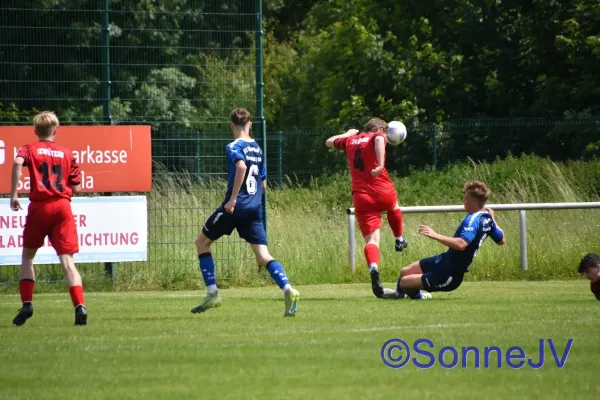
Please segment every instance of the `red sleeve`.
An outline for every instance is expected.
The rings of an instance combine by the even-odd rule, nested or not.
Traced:
[[[27,166],[30,160],[30,148],[29,144],[24,146],[20,147],[15,158],[20,157],[22,157],[24,160],[23,166]]]
[[[334,143],[334,147],[340,150],[344,150],[346,149],[347,137],[343,137],[341,138],[335,139],[333,145]]]
[[[72,186],[79,185],[81,182],[81,174],[80,169],[75,159],[71,153],[70,169],[69,172],[68,184]]]

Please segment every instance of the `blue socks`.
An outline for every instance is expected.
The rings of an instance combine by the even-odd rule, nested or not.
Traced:
[[[210,252],[206,253],[198,255],[199,261],[199,267],[203,277],[206,286],[208,287],[212,285],[216,285],[215,266],[214,261]]]
[[[399,296],[400,297],[404,297],[405,293],[403,289],[400,286],[401,278],[399,278],[397,282],[396,291],[396,292]]]
[[[277,260],[272,260],[266,264],[266,268],[270,274],[272,278],[276,283],[283,291],[286,285],[289,285],[289,281],[284,270],[282,266]]]

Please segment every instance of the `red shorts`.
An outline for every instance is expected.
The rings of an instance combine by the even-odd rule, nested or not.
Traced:
[[[356,216],[359,227],[362,233],[363,237],[381,228],[382,218],[381,213],[393,210],[395,208],[397,201],[397,196],[395,191],[387,194],[374,197],[365,193],[353,193],[353,202]]]
[[[23,234],[23,245],[25,248],[36,249],[43,247],[46,236],[48,236],[53,247],[58,255],[69,254],[76,254],[79,250],[77,230],[74,218],[72,213],[70,201],[66,199],[60,199],[47,202],[31,202],[28,208],[28,213]]]

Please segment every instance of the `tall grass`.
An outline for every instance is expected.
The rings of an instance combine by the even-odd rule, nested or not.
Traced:
[[[362,252],[362,238],[357,235],[357,272],[354,276],[349,271],[346,217],[344,211],[351,203],[347,174],[314,181],[310,188],[289,187],[272,194],[270,204],[273,216],[270,223],[274,238],[281,249],[292,278],[302,283],[368,281],[368,275]],[[534,156],[523,156],[519,158],[512,157],[489,164],[467,163],[450,167],[443,171],[425,171],[413,173],[406,177],[394,179],[401,205],[407,206],[422,205],[462,204],[462,183],[469,180],[483,180],[493,189],[490,203],[565,202],[598,201],[600,163],[596,161],[559,164]],[[507,245],[498,247],[489,239],[478,253],[466,280],[525,280],[567,279],[577,277],[576,268],[580,258],[587,252],[600,250],[598,235],[600,224],[600,210],[585,210],[527,211],[528,271],[520,269],[519,220],[517,211],[496,212],[496,216],[507,236]],[[384,219],[381,268],[383,280],[390,281],[397,279],[398,269],[411,262],[446,250],[439,243],[418,235],[418,225],[426,223],[442,234],[452,236],[463,217],[464,213],[404,214],[404,235],[411,244],[404,253],[396,253],[393,248],[393,236]],[[285,226],[294,226],[294,231],[288,230]],[[302,239],[297,240],[300,231]]]
[[[309,185],[301,186],[290,180],[280,187],[268,191],[268,227],[269,245],[272,255],[282,262],[292,283],[297,285],[327,283],[368,282],[369,278],[362,253],[362,238],[357,236],[357,272],[352,274],[349,267],[346,207],[352,206],[349,177],[346,170],[335,175],[314,179]],[[405,177],[393,177],[402,206],[461,204],[463,181],[478,179],[486,182],[492,189],[491,203],[552,202],[598,201],[600,189],[600,161],[559,164],[534,156],[511,157],[488,164],[470,162],[449,167],[442,171],[416,171]],[[149,262],[117,264],[118,278],[116,288],[122,290],[191,289],[204,288],[197,265],[194,240],[206,219],[222,199],[225,192],[225,183],[217,181],[195,184],[187,178],[176,180],[165,173],[157,177],[153,192],[148,195],[149,215]],[[600,210],[584,210],[528,211],[528,271],[520,269],[519,220],[517,211],[497,212],[495,216],[507,235],[507,245],[498,246],[488,239],[479,252],[465,279],[474,281],[491,280],[540,280],[577,278],[576,267],[580,258],[587,252],[599,252]],[[383,218],[381,271],[383,281],[395,281],[400,268],[413,261],[445,251],[439,243],[418,235],[418,225],[426,224],[443,234],[452,236],[463,217],[463,213],[404,214],[404,235],[410,246],[402,254],[394,251],[392,232]],[[220,286],[250,286],[272,284],[266,271],[257,267],[249,247],[234,233],[232,237],[219,240],[213,247]]]

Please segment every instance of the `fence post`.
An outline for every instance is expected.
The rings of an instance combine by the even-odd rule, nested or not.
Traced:
[[[283,136],[281,131],[277,132],[278,154],[278,184],[281,186],[283,182]]]
[[[347,209],[348,221],[348,227],[349,249],[349,259],[351,270],[353,274],[355,273],[356,261],[356,255],[355,257],[356,252],[355,221],[355,214],[353,209],[349,208]]]
[[[262,0],[255,0],[256,12],[255,30],[256,38],[256,49],[255,53],[256,59],[256,112],[260,127],[263,146],[263,162],[266,167],[267,164],[267,148],[266,125],[264,114],[264,106],[263,102],[264,94],[263,67],[263,39],[262,20]],[[267,231],[267,192],[263,193],[263,210],[265,231]]]
[[[110,0],[104,0],[102,18],[101,42],[102,42],[102,89],[103,121],[104,125],[113,125],[110,102],[111,102],[110,60],[110,50],[109,39],[110,35],[109,18],[109,6]],[[116,278],[116,270],[115,263],[111,262],[107,262],[105,265],[105,274],[110,275],[114,282]],[[110,196],[112,193],[104,193],[104,195]]]
[[[437,151],[436,147],[437,133],[437,127],[435,123],[433,125],[432,133],[433,131],[432,142],[432,163],[434,171],[436,169],[437,159]]]
[[[524,271],[528,269],[527,252],[527,242],[526,219],[526,210],[519,210],[520,234],[520,248],[521,262],[521,266]]]

